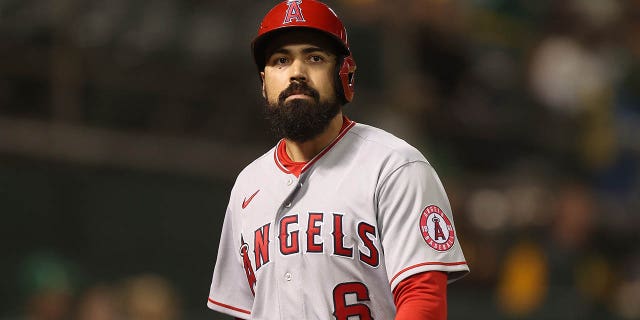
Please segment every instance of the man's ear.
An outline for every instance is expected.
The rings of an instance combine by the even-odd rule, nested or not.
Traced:
[[[263,70],[261,73],[260,71],[260,75],[262,83],[262,94],[265,99],[267,99],[265,84],[265,74]]]

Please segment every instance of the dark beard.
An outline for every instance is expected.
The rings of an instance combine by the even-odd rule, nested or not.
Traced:
[[[316,137],[324,131],[328,126],[331,120],[338,114],[341,109],[340,105],[337,101],[319,102],[319,93],[314,89],[304,84],[294,82],[279,95],[277,104],[271,104],[266,100],[264,111],[266,119],[270,121],[272,130],[278,138],[285,138],[300,143],[308,141]],[[312,101],[305,99],[295,99],[285,102],[286,98],[293,94],[299,94],[301,93],[312,97]]]

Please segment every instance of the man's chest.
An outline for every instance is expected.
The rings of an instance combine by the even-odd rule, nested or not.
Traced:
[[[255,182],[255,186],[248,187],[245,195],[241,197],[242,201],[234,229],[239,233],[241,241],[237,245],[245,247],[247,258],[256,270],[274,260],[308,259],[321,260],[328,258],[348,258],[376,268],[380,261],[380,242],[377,223],[375,199],[375,186],[360,179],[350,179],[338,177],[303,177],[299,179],[291,176],[279,181]]]

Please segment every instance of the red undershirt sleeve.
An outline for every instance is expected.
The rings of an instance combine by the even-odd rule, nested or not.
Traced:
[[[447,319],[447,281],[448,277],[445,272],[435,271],[429,271],[414,275],[400,282],[393,291],[394,301],[397,310],[395,320],[443,320]]]

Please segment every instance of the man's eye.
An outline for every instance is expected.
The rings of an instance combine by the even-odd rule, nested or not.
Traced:
[[[283,57],[281,57],[277,59],[276,62],[278,64],[283,64],[287,63],[288,59],[287,61],[287,58]]]
[[[315,62],[319,62],[323,60],[324,59],[320,56],[316,55],[312,56],[311,57],[311,61]]]

